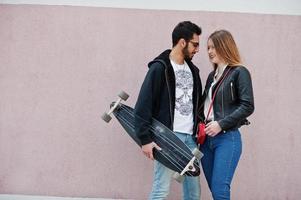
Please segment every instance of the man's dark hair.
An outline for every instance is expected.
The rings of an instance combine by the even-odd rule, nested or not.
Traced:
[[[193,23],[189,21],[182,21],[184,22],[180,22],[174,29],[172,33],[172,39],[173,47],[176,45],[181,38],[185,39],[185,41],[188,41],[192,39],[194,34],[200,35],[202,32],[201,27],[200,27]]]

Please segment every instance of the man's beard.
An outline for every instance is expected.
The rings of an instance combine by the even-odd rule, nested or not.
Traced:
[[[188,61],[192,60],[192,55],[191,58],[188,50],[188,45],[187,45],[183,48],[182,52],[184,56],[185,61],[186,60],[190,60]]]

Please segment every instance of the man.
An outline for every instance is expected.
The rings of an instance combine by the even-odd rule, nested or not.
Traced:
[[[182,21],[174,29],[172,33],[172,49],[165,51],[148,64],[149,69],[141,88],[135,107],[135,130],[142,144],[142,152],[149,158],[153,160],[153,148],[160,150],[160,147],[152,141],[152,135],[149,126],[153,117],[175,132],[178,137],[192,150],[197,147],[195,140],[196,129],[199,119],[197,111],[199,106],[202,89],[201,82],[198,69],[191,61],[193,57],[199,50],[199,37],[201,33],[201,28],[195,24],[189,21]],[[171,178],[174,172],[155,160],[154,165],[154,177],[152,189],[149,199],[166,199],[169,192]],[[188,200],[200,200],[200,186],[199,177],[190,177],[186,176],[183,182],[183,199]]]

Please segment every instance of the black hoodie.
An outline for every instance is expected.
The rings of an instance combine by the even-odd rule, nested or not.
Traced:
[[[170,62],[169,55],[172,50],[166,50],[148,64],[149,69],[142,85],[140,91],[135,107],[135,131],[142,145],[152,142],[152,134],[150,130],[152,121],[152,117],[156,119],[169,128],[173,130],[175,99],[175,76],[173,68]],[[202,87],[198,68],[189,60],[185,60],[189,67],[192,73],[194,83],[193,90],[193,104],[194,126],[193,133],[195,136],[197,124],[200,119],[197,111],[199,108],[202,92]]]

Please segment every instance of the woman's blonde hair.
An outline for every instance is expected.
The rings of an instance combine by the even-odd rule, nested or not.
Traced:
[[[241,58],[239,52],[239,51],[233,38],[230,32],[226,30],[219,30],[214,32],[209,36],[208,40],[211,39],[214,45],[216,52],[225,62],[229,64],[229,66],[235,67],[236,66],[241,65]],[[214,65],[215,69],[217,66],[215,63]]]

